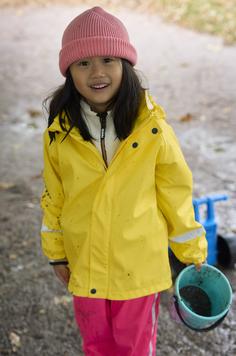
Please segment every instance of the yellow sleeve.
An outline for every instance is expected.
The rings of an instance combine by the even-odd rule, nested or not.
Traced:
[[[205,231],[201,224],[195,220],[194,211],[192,201],[192,174],[184,158],[176,137],[172,129],[167,123],[163,122],[162,125],[163,127],[161,135],[162,142],[157,160],[156,173],[156,184],[158,205],[162,212],[166,220],[168,229],[169,239],[169,246],[177,258],[184,263],[200,263],[206,260],[207,252],[207,241],[205,237]]]
[[[41,206],[43,210],[43,217],[41,233],[42,248],[45,255],[50,259],[56,260],[65,258],[65,255],[63,239],[63,232],[61,226],[61,212],[64,201],[64,196],[62,183],[60,177],[60,172],[57,154],[57,144],[54,140],[50,145],[50,138],[49,140],[48,130],[46,130],[43,137],[44,141],[44,190],[41,199]]]

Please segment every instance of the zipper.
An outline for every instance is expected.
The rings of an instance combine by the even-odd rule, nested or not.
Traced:
[[[90,150],[92,149],[97,156],[99,158],[103,160],[106,170],[108,167],[107,156],[105,144],[105,138],[106,124],[107,112],[102,112],[104,113],[97,113],[98,118],[99,116],[101,126],[100,133],[100,142],[101,146],[102,158],[95,146],[89,142],[84,141],[81,136],[76,133],[76,135],[72,134],[77,141],[79,137],[79,141],[83,144],[87,146]],[[132,140],[132,136],[141,130],[146,126],[148,125],[150,120],[147,120],[149,121],[144,120],[144,122],[132,132],[131,133],[126,139],[121,142],[117,150],[112,158],[109,167],[113,162],[116,158],[120,152],[128,142]],[[152,115],[146,115],[143,119],[151,118]]]
[[[105,163],[106,167],[108,167],[107,155],[105,143],[106,124],[107,113],[108,112],[104,112],[102,113],[98,113],[97,116],[99,117],[101,126],[100,135],[100,140],[102,156]]]

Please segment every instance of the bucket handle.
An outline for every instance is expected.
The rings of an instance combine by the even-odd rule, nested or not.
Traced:
[[[178,301],[176,296],[174,295],[173,297],[174,301],[174,305],[178,315],[180,319],[186,326],[192,330],[199,332],[206,332],[212,330],[220,324],[224,319],[228,313],[228,311],[218,320],[212,325],[206,328],[200,329],[194,328],[187,323],[185,321],[181,315],[180,313]]]

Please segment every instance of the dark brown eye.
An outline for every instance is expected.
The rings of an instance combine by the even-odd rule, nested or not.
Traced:
[[[107,63],[109,63],[113,61],[113,58],[109,57],[105,57],[107,58],[104,58],[104,62]]]
[[[79,64],[77,65],[82,66],[86,66],[90,63],[87,61],[81,61],[77,63]]]

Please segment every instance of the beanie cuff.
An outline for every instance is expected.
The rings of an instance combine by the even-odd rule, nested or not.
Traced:
[[[108,56],[122,58],[126,59],[134,66],[137,61],[137,54],[135,49],[130,43],[119,38],[109,37],[90,37],[82,39],[75,40],[64,46],[60,52],[59,60],[59,64],[60,70],[63,76],[66,76],[66,72],[70,65],[76,61],[79,61],[80,59],[92,57],[97,56]]]

